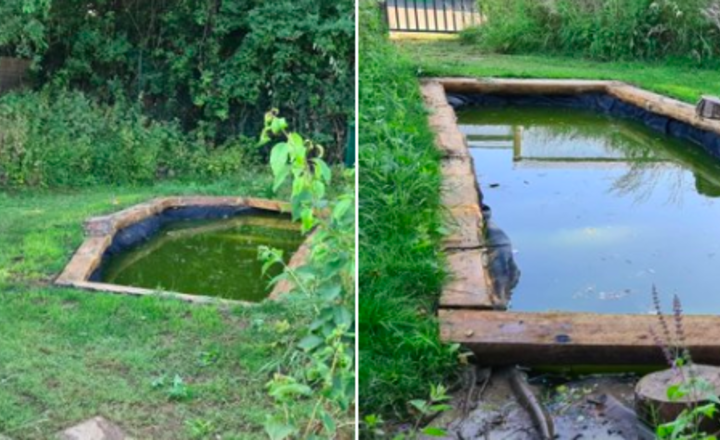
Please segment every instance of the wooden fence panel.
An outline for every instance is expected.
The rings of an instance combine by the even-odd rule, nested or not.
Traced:
[[[0,94],[22,87],[26,83],[28,71],[30,64],[29,60],[7,57],[0,57]]]

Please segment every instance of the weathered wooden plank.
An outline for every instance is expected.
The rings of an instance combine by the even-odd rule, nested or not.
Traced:
[[[573,94],[595,92],[606,92],[608,87],[615,83],[611,81],[579,80],[572,79],[564,80],[538,79],[524,79],[468,78],[444,78],[433,78],[441,84],[447,93],[487,93],[510,94]]]
[[[488,364],[516,364],[535,365],[542,364],[565,365],[577,364],[592,365],[625,365],[664,364],[664,359],[661,350],[655,343],[650,331],[651,327],[659,330],[657,317],[650,315],[621,315],[561,312],[553,313],[530,313],[440,309],[439,316],[442,341],[461,343],[473,351],[481,362]],[[720,316],[694,316],[683,317],[686,343],[696,363],[720,363]]]
[[[156,290],[96,282],[79,281],[71,284],[71,287],[101,293],[112,293],[138,297],[147,296],[155,296],[163,298],[168,298],[196,304],[211,304],[227,306],[252,305],[256,303],[238,300],[234,300],[191,294]]]
[[[468,157],[469,153],[464,135],[460,131],[456,121],[457,119],[453,108],[448,104],[444,88],[441,84],[435,81],[423,82],[421,89],[425,103],[431,111],[428,122],[435,135],[436,144],[444,156],[457,157]]]
[[[480,248],[473,250],[465,250],[449,253],[447,258],[451,278],[444,288],[440,300],[441,307],[469,309],[501,309],[505,307],[498,298],[494,297],[483,263],[483,252]]]
[[[421,88],[426,105],[430,108],[429,124],[435,133],[437,146],[444,156],[442,163],[443,182],[441,192],[442,202],[448,213],[447,226],[451,232],[444,241],[443,245],[446,250],[452,250],[448,256],[449,274],[451,280],[444,288],[439,302],[445,307],[484,308],[496,308],[498,304],[491,292],[483,262],[481,246],[482,242],[481,232],[483,223],[480,202],[479,190],[465,137],[460,131],[453,108],[448,103],[444,88],[438,81],[425,81]]]
[[[689,104],[632,86],[622,83],[613,85],[608,88],[609,94],[623,101],[657,114],[672,118],[698,128],[720,134],[720,121],[698,118],[695,107]]]
[[[443,241],[443,248],[456,250],[467,249],[477,249],[483,245],[482,232],[483,219],[482,214],[477,206],[463,206],[450,209],[446,222],[446,226],[450,233]]]

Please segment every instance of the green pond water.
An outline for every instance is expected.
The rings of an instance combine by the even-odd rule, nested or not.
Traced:
[[[103,269],[103,281],[114,284],[256,302],[263,300],[270,292],[268,281],[283,270],[278,266],[271,268],[264,277],[261,273],[263,262],[258,259],[258,247],[263,245],[282,250],[286,264],[304,240],[298,227],[287,217],[276,214],[254,213],[223,220],[183,221],[174,222],[165,227],[152,239],[126,252],[109,258]]]
[[[650,313],[652,309],[651,288],[656,285],[668,312],[673,294],[679,295],[686,314],[720,314],[720,167],[720,163],[692,143],[664,136],[637,123],[580,110],[520,107],[492,108],[478,107],[458,112],[460,128],[466,134],[486,203],[492,210],[492,220],[511,238],[514,259],[521,272],[520,279],[512,294],[510,308],[521,311],[580,311],[606,313]]]

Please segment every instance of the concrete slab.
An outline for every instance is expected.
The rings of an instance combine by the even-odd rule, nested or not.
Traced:
[[[59,440],[132,440],[131,437],[127,436],[120,427],[100,416],[98,416],[71,427],[60,433],[55,437]]]

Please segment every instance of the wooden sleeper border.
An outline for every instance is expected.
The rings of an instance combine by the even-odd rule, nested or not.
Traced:
[[[173,298],[194,303],[207,303],[227,305],[251,305],[255,303],[211,297],[201,295],[162,291],[91,281],[90,277],[101,264],[105,251],[111,244],[116,233],[127,227],[170,209],[190,207],[245,207],[277,212],[289,212],[290,206],[288,202],[246,197],[187,196],[158,198],[128,208],[113,214],[91,218],[85,222],[84,227],[87,237],[75,253],[69,263],[55,281],[58,286],[72,287],[97,292],[104,292],[137,296],[159,296]],[[289,263],[289,268],[296,268],[306,264],[309,258],[312,233],[294,254]],[[290,291],[292,287],[291,283],[285,280],[278,283],[268,297],[273,300]]]
[[[434,78],[423,81],[421,89],[426,105],[430,108],[429,122],[443,157],[441,166],[443,175],[442,199],[449,214],[448,222],[452,232],[444,243],[452,278],[441,294],[439,309],[440,333],[443,341],[462,344],[472,350],[482,363],[490,365],[532,364],[572,365],[620,365],[663,364],[665,360],[650,331],[651,326],[657,325],[657,317],[649,315],[579,313],[571,312],[542,313],[502,311],[507,307],[492,292],[489,275],[483,266],[482,219],[479,196],[480,186],[476,180],[472,159],[465,139],[458,127],[454,110],[447,102],[446,93],[469,94],[554,94],[605,93],[638,107],[720,135],[720,121],[702,119],[697,116],[694,106],[617,81]],[[720,316],[683,316],[686,344],[697,363],[720,363]]]

